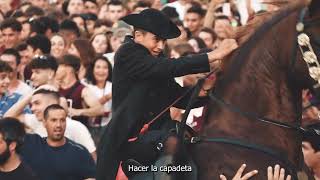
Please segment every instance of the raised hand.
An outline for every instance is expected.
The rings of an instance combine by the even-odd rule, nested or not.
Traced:
[[[280,168],[280,166],[279,165],[275,165],[274,170],[273,172],[273,169],[270,165],[268,168],[267,172],[268,172],[267,174],[268,180],[291,180],[291,176],[289,174],[285,179],[285,170],[284,168]]]
[[[257,170],[253,170],[243,175],[242,175],[246,167],[246,164],[242,164],[240,168],[238,170],[235,175],[232,179],[233,180],[247,180],[257,174],[258,172]],[[220,175],[220,180],[227,180],[227,179],[224,175]]]

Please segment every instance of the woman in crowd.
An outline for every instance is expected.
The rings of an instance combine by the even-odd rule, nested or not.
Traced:
[[[84,4],[83,0],[70,0],[67,7],[67,11],[69,14],[70,15],[76,14],[80,14],[84,12]]]
[[[58,59],[63,56],[66,52],[66,44],[67,46],[65,39],[63,38],[64,37],[58,34],[56,34],[52,36],[50,40],[51,42],[51,55],[55,57],[57,59]]]
[[[96,55],[95,51],[88,39],[76,39],[71,45],[68,51],[68,53],[78,57],[80,58],[81,64],[80,71],[79,69],[78,76],[79,80],[81,80],[85,77],[86,71],[86,67],[88,67]]]
[[[208,47],[206,45],[205,43],[201,38],[197,37],[192,37],[192,38],[188,40],[188,42],[193,48],[196,53],[199,53],[200,50]]]
[[[109,39],[106,34],[107,33],[99,33],[94,35],[93,35],[90,41],[90,42],[94,49],[97,55],[98,54],[103,55],[103,54],[111,52],[111,48],[110,44]]]
[[[109,122],[111,118],[111,108],[112,102],[111,98],[112,84],[111,80],[112,78],[112,68],[111,64],[108,60],[108,59],[102,56],[98,56],[100,57],[95,58],[93,62],[90,65],[87,71],[86,77],[86,81],[88,84],[89,89],[98,97],[100,102],[104,107],[104,116],[100,116],[92,119],[90,126],[90,130],[93,137],[96,143],[97,144],[98,144],[101,134],[102,133],[104,128]]]

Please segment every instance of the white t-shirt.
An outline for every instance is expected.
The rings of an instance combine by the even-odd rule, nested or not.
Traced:
[[[203,111],[204,107],[201,107],[192,109],[191,110],[187,118],[186,125],[187,123],[190,127],[194,127],[197,126],[197,122],[194,121],[194,118],[198,118],[202,116]],[[184,114],[184,111],[183,112]]]
[[[65,133],[65,137],[69,138],[75,142],[80,144],[87,148],[87,150],[91,153],[96,151],[96,148],[93,140],[89,131],[88,130],[81,122],[73,120],[68,117],[67,116],[67,121]],[[27,132],[37,134],[41,136],[42,137],[47,137],[47,132],[42,122],[38,120],[34,114],[25,114],[24,117],[24,122],[27,127]]]
[[[110,52],[112,53],[107,53],[102,56],[106,57],[108,59],[112,66],[113,68],[114,64],[114,60],[115,52]]]
[[[167,6],[175,8],[177,12],[179,14],[179,18],[182,22],[184,19],[184,17],[186,13],[187,9],[190,6],[184,5],[182,5],[179,1],[180,0],[175,1],[171,3],[166,4],[165,6]]]
[[[21,81],[19,81],[19,83],[17,87],[13,92],[14,93],[21,94],[19,95],[25,96],[26,94],[30,94],[32,92],[32,88],[25,83]],[[10,93],[12,93],[11,91]]]
[[[91,84],[87,84],[87,86],[94,95],[100,99],[103,96],[111,93],[112,91],[112,83],[108,81],[107,81],[104,89],[100,89],[100,88],[96,86]],[[112,101],[111,99],[103,105],[104,109],[104,112],[110,112],[109,116],[107,117],[103,117],[102,119],[101,126],[106,126],[109,122],[111,119],[111,115]]]

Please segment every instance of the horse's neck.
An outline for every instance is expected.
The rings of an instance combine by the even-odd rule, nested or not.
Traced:
[[[288,82],[289,62],[292,43],[294,42],[294,29],[290,32],[287,28],[294,28],[295,23],[293,17],[291,22],[287,19],[277,26],[282,28],[273,27],[265,34],[261,35],[264,37],[249,51],[250,55],[246,57],[247,59],[239,68],[239,74],[234,74],[237,78],[232,80],[228,83],[217,84],[216,95],[223,99],[227,103],[238,108],[244,112],[249,112],[258,116],[270,118],[280,122],[293,123],[299,115],[297,109],[297,105],[300,101],[300,97],[299,93],[291,88]],[[245,139],[255,143],[264,145],[285,151],[289,148],[288,153],[291,160],[296,160],[298,143],[294,141],[296,135],[294,131],[289,130],[259,121],[254,118],[248,118],[223,106],[215,106],[209,113],[209,119],[204,126],[203,135],[219,137],[234,137],[240,139]],[[292,27],[287,26],[292,23]],[[273,139],[270,141],[265,141],[268,139]]]
[[[243,108],[243,111],[253,112],[261,116],[265,116],[276,119],[288,120],[288,121],[296,119],[294,95],[287,82],[287,75],[285,71],[279,66],[278,62],[273,61],[272,63],[262,62],[257,59],[253,61],[248,63],[247,67],[243,67],[243,72],[240,76],[240,80],[237,84],[238,87],[233,86],[232,88],[230,84],[230,87],[224,92],[229,92],[224,95],[226,101],[236,105]],[[268,51],[264,51],[262,56],[267,56]],[[271,58],[264,61],[272,61],[271,56]]]
[[[224,90],[224,98],[231,103],[237,104],[246,110],[255,112],[263,116],[270,116],[275,119],[282,118],[285,120],[296,119],[289,115],[295,115],[296,110],[294,106],[295,94],[289,86],[288,77],[290,62],[293,57],[290,57],[294,49],[290,45],[295,42],[294,26],[288,27],[282,23],[296,24],[294,23],[295,18],[291,18],[291,23],[287,20],[280,23],[267,33],[261,36],[266,36],[253,48],[252,48],[245,64],[242,65],[239,75],[239,81],[236,81],[231,84]],[[292,28],[291,32],[288,28]]]

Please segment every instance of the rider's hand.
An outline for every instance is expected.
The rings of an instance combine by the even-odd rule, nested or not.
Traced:
[[[246,167],[246,164],[242,164],[242,165],[238,170],[234,177],[233,176],[232,180],[247,180],[257,174],[258,172],[257,170],[253,170],[249,172],[242,176],[243,173]],[[224,175],[220,175],[220,180],[227,180],[227,179]]]
[[[216,81],[216,74],[211,74],[210,76],[206,78],[201,88],[201,90],[199,94],[199,96],[207,96],[209,91],[213,88]]]
[[[281,168],[281,170],[279,165],[275,165],[274,170],[273,172],[273,169],[270,165],[268,168],[267,172],[268,172],[267,174],[268,180],[291,180],[291,176],[289,174],[285,179],[285,172],[284,168]]]
[[[239,47],[235,39],[224,39],[215,50],[208,53],[209,64],[210,63],[212,63],[218,60],[222,60],[223,59],[232,52]]]

